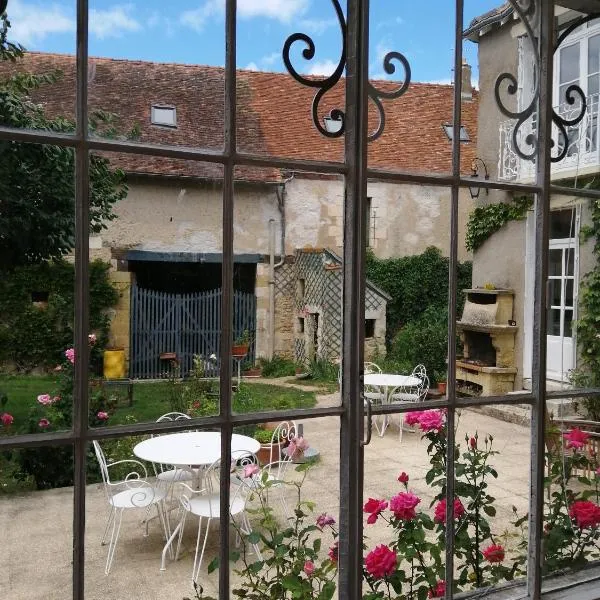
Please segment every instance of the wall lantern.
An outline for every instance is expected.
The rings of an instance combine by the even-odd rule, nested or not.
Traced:
[[[484,179],[489,181],[489,174],[486,166],[483,160],[478,157],[473,159],[471,166],[471,177],[475,178],[479,177],[479,171],[478,164],[482,165],[484,172]],[[481,187],[477,186],[473,186],[469,186],[469,191],[472,199],[476,199],[480,197]],[[489,193],[488,187],[484,189],[487,196]]]

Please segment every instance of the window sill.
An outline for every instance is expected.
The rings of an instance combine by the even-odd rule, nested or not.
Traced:
[[[547,578],[544,583],[542,593],[543,600],[587,600],[600,600],[600,565],[596,564],[586,569],[570,574]],[[488,591],[485,595],[486,600],[525,600],[529,598],[526,591],[526,586],[523,582],[515,584],[510,584]],[[477,591],[456,595],[456,599],[462,599],[477,598],[481,597],[482,589]]]

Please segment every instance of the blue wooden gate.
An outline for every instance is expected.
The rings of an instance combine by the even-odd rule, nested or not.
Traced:
[[[206,360],[212,354],[219,355],[221,324],[220,312],[222,291],[218,289],[187,294],[173,294],[145,289],[134,285],[131,289],[131,321],[130,376],[136,378],[159,378],[167,376],[169,364],[159,358],[162,353],[176,353],[181,369],[181,375],[186,376],[192,367],[193,355],[202,355]],[[245,330],[249,330],[254,340],[256,312],[256,296],[250,293],[234,292],[234,339]],[[205,362],[207,375],[218,376],[218,361]],[[254,342],[246,360],[254,361]]]

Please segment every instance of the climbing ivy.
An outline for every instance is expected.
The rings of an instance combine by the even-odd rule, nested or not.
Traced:
[[[594,240],[593,254],[597,258],[594,268],[583,277],[580,284],[579,301],[579,317],[575,325],[577,333],[577,341],[579,349],[579,359],[577,369],[571,373],[571,379],[574,384],[589,387],[600,387],[600,200],[590,200],[591,224],[582,227],[580,233],[581,241]],[[600,420],[600,396],[583,399],[582,404],[592,420]],[[592,182],[585,187],[600,187]]]
[[[470,251],[475,251],[494,233],[500,229],[509,221],[523,219],[533,203],[533,199],[528,196],[514,198],[511,203],[500,202],[476,207],[471,213],[468,220],[465,241],[466,248]]]

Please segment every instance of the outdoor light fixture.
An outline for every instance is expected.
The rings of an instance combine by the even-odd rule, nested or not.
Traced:
[[[324,123],[326,131],[330,133],[337,133],[342,129],[343,122],[341,118],[335,118],[330,115],[324,117]]]
[[[478,162],[482,165],[484,172],[484,179],[489,181],[489,174],[486,166],[483,160],[478,157],[473,159],[471,166],[471,177],[475,178],[479,177]],[[476,199],[479,197],[481,190],[481,186],[469,186],[469,191],[472,199]],[[488,188],[485,188],[486,196],[489,192]]]

